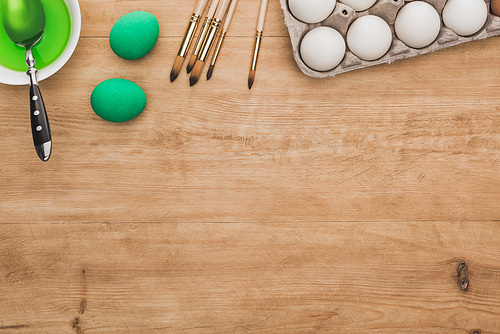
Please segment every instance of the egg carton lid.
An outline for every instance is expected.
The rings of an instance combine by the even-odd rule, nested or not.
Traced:
[[[332,14],[321,23],[309,24],[299,21],[293,16],[288,7],[288,0],[280,0],[281,6],[284,13],[284,20],[289,32],[295,61],[302,72],[309,76],[319,78],[333,77],[339,74],[371,66],[391,63],[398,60],[414,57],[475,40],[478,40],[500,35],[500,17],[494,15],[489,11],[490,5],[490,0],[484,0],[488,9],[488,15],[486,23],[480,31],[470,36],[464,37],[457,34],[442,24],[438,37],[434,42],[425,48],[417,49],[409,47],[396,37],[394,30],[394,23],[399,9],[413,0],[378,0],[373,6],[366,10],[357,12],[350,7],[338,1]],[[310,68],[302,61],[299,50],[302,37],[309,31],[317,27],[326,26],[336,29],[345,40],[349,25],[356,19],[366,15],[375,15],[380,17],[388,23],[392,31],[393,39],[390,49],[384,56],[376,60],[370,61],[362,60],[346,48],[346,52],[344,58],[340,64],[332,70],[324,72],[319,72]],[[442,11],[448,0],[418,0],[426,2],[433,6],[441,17]]]

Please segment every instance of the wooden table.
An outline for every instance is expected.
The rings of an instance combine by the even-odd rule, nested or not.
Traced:
[[[278,0],[271,1],[256,82],[251,92],[246,85],[259,1],[241,1],[213,77],[190,88],[184,71],[172,85],[168,77],[194,1],[123,1],[80,0],[84,28],[74,56],[61,71],[41,84],[51,122],[54,151],[49,163],[39,161],[33,149],[28,120],[26,87],[0,86],[0,106],[2,142],[0,169],[0,333],[382,333],[500,333],[500,37],[477,41],[408,60],[351,72],[328,80],[317,80],[304,76],[295,65]],[[147,109],[137,118],[124,124],[112,124],[97,117],[90,108],[89,97],[98,82],[115,77],[131,79],[143,87],[148,97]],[[139,61],[124,61],[112,53],[107,36],[116,19],[133,10],[148,10],[159,18],[162,34],[153,52]],[[469,271],[459,270],[469,289],[464,292],[457,282],[457,267],[464,261]]]

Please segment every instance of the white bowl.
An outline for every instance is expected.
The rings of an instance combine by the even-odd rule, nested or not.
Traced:
[[[78,0],[64,0],[68,8],[71,22],[71,30],[69,40],[64,50],[57,60],[48,66],[38,71],[37,76],[38,81],[44,80],[54,74],[65,65],[73,53],[77,45],[81,30],[81,15]],[[11,85],[22,85],[29,84],[29,79],[26,73],[9,69],[0,65],[0,83]]]

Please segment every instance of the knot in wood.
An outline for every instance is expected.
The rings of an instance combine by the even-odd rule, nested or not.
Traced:
[[[462,261],[459,265],[457,269],[457,282],[463,292],[467,291],[469,286],[469,279],[468,266],[466,262]],[[477,334],[474,331],[473,334]]]

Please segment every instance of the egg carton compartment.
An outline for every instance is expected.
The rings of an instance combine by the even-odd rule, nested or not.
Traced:
[[[422,48],[413,48],[406,45],[396,36],[394,24],[399,11],[404,5],[418,0],[379,0],[367,10],[357,11],[345,4],[337,2],[332,14],[319,23],[310,24],[300,21],[291,13],[287,0],[280,0],[285,19],[285,23],[288,29],[291,40],[295,61],[302,72],[309,76],[319,78],[333,77],[339,74],[375,65],[384,64],[429,53],[460,44],[472,41],[500,35],[500,17],[492,14],[490,10],[490,0],[484,0],[488,9],[486,24],[476,33],[466,37],[459,35],[444,25],[442,17],[443,10],[448,0],[419,0],[427,3],[434,7],[439,14],[441,26],[438,36],[430,46]],[[323,26],[330,27],[338,31],[347,42],[347,32],[351,23],[364,15],[374,15],[383,19],[390,27],[392,34],[392,43],[387,53],[379,59],[373,60],[364,60],[358,57],[350,51],[346,42],[346,50],[343,60],[332,70],[321,72],[312,69],[305,64],[300,55],[300,46],[302,38],[312,29]]]

